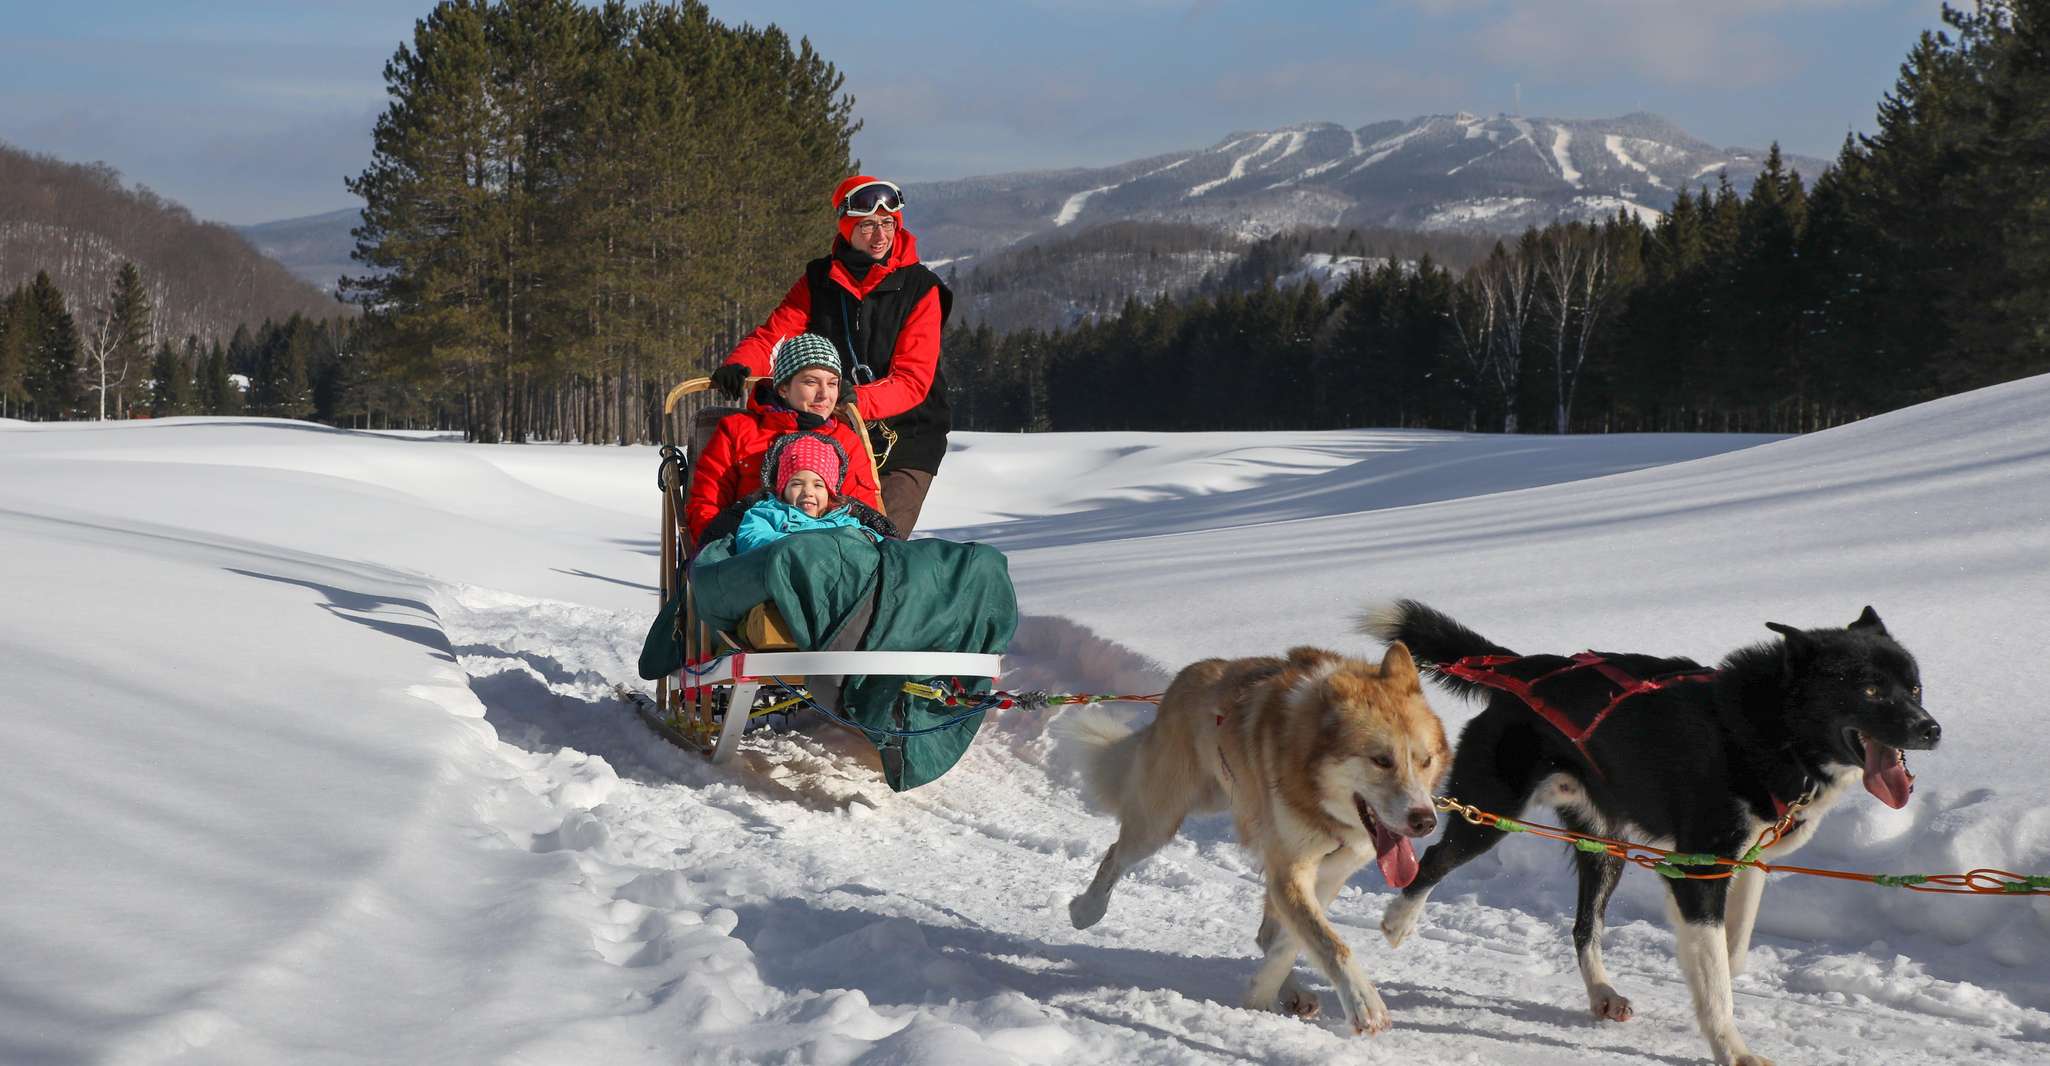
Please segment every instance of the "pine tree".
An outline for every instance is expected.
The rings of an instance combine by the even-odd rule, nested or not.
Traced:
[[[1960,351],[1960,328],[1977,316],[1978,297],[1963,287],[1985,250],[1991,218],[1959,211],[1960,187],[1968,170],[1962,153],[1979,110],[1979,91],[1966,58],[1947,35],[1925,31],[1910,52],[1893,89],[1879,104],[1876,134],[1859,138],[1867,164],[1848,174],[1842,186],[1856,223],[1864,232],[1864,308],[1873,315],[1864,331],[1874,344],[1869,357],[1878,366],[1920,363],[1942,352],[1947,363],[1976,361]],[[1905,384],[1884,403],[1913,402],[1930,394]]]
[[[2050,369],[2050,0],[2003,0],[1980,3],[1974,13],[1949,12],[1945,18],[1960,30],[1961,47],[1975,52],[1985,106],[1983,133],[1965,149],[1976,176],[1974,203],[1996,220],[1997,244],[1989,247],[1974,281],[1985,311],[1968,322],[1967,336],[1987,353],[1981,380],[1999,380]]]
[[[31,410],[41,419],[60,419],[76,416],[82,393],[80,374],[81,345],[77,331],[61,294],[45,272],[39,272],[24,294],[25,313],[17,321],[26,321],[28,349],[23,378]]]
[[[168,417],[188,413],[188,403],[190,368],[166,340],[160,344],[151,364],[149,388],[149,406],[152,417]]]
[[[442,2],[417,23],[412,43],[400,48],[383,71],[392,102],[374,126],[372,166],[345,184],[365,201],[354,257],[377,272],[344,280],[344,288],[375,319],[386,350],[423,373],[444,372],[460,389],[469,433],[474,439],[488,432],[486,372],[497,337],[492,295],[499,282],[491,188],[502,180],[505,138],[488,93],[492,80],[487,6],[479,2]]]
[[[243,411],[242,393],[232,379],[230,358],[219,341],[215,341],[203,359],[198,377],[200,405],[202,413],[221,416],[239,414]]]
[[[1800,240],[1802,335],[1807,381],[1814,413],[1809,428],[1823,428],[1884,409],[1904,383],[1916,377],[1907,349],[1883,334],[1891,311],[1882,305],[1884,263],[1880,236],[1860,211],[1860,190],[1870,189],[1869,159],[1857,142],[1848,135],[1833,165],[1818,178],[1808,201],[1807,223]]]
[[[111,406],[116,417],[124,415],[129,390],[147,369],[147,352],[151,307],[134,263],[124,262],[118,272],[114,286],[105,301],[95,306],[93,327],[83,339],[87,360],[85,386],[97,397],[98,418],[105,420]]]
[[[265,323],[256,345],[255,371],[251,376],[249,406],[254,413],[274,417],[294,419],[303,418],[313,412],[314,405],[308,367],[315,347],[315,330],[309,320],[295,314],[283,323]]]
[[[1719,392],[1726,404],[1743,409],[1762,428],[1783,431],[1798,427],[1798,411],[1812,387],[1800,344],[1804,288],[1799,250],[1807,209],[1807,195],[1798,174],[1787,170],[1776,142],[1741,209],[1739,232],[1726,297],[1735,313],[1718,316],[1728,321],[1725,385]],[[1771,417],[1776,406],[1795,417]]]
[[[29,362],[31,329],[27,307],[26,286],[18,288],[0,301],[0,417],[6,417],[12,412],[17,412],[28,397],[24,376]]]
[[[318,346],[318,329],[311,320],[295,314],[281,327],[277,369],[273,381],[276,414],[280,417],[302,419],[309,417],[315,410],[311,373]]]
[[[833,230],[825,191],[851,170],[852,104],[833,65],[777,28],[723,27],[698,0],[589,8],[568,0],[448,0],[435,6],[385,68],[389,105],[374,129],[372,164],[348,184],[367,201],[355,256],[374,271],[344,289],[363,305],[382,374],[453,393],[472,439],[522,439],[539,420],[555,421],[584,440],[639,438],[654,385],[722,354],[784,294],[796,264],[822,251]]]
[[[1456,280],[1427,253],[1420,257],[1404,288],[1396,343],[1404,355],[1398,374],[1402,399],[1386,424],[1401,426],[1448,425],[1458,416],[1457,398],[1447,389],[1451,381],[1448,360],[1450,341],[1449,330]]]
[[[109,308],[113,323],[115,382],[113,389],[117,416],[125,414],[128,402],[127,392],[146,367],[152,341],[153,305],[135,263],[124,261],[118,272]],[[103,377],[99,391],[103,409],[100,417],[105,418],[104,407],[109,390]]]

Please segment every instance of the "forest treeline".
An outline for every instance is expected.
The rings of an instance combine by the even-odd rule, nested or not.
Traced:
[[[1461,269],[1486,257],[1494,238],[1463,232],[1422,232],[1383,228],[1331,227],[1298,229],[1250,241],[1211,226],[1183,222],[1119,221],[1043,239],[976,258],[964,264],[941,264],[956,292],[955,323],[1005,332],[1062,329],[1117,313],[1129,298],[1149,303],[1159,298],[1255,289],[1265,281],[1297,272],[1308,255],[1339,261],[1389,257],[1410,262],[1425,256]]]
[[[1438,427],[1494,431],[1809,430],[2050,368],[2050,0],[1981,0],[1915,42],[1869,136],[1851,137],[1820,176],[1790,171],[1776,150],[1748,190],[1721,182],[1682,194],[1664,215],[1556,224],[1509,239],[1332,230],[1284,234],[1246,247],[1194,226],[1119,224],[945,269],[962,298],[942,354],[959,426],[983,429]],[[647,440],[665,387],[714,364],[773,304],[833,229],[825,192],[855,167],[848,145],[859,124],[835,66],[777,27],[723,26],[699,2],[583,5],[571,0],[445,0],[386,65],[389,106],[376,123],[372,164],[348,185],[367,201],[349,294],[364,310],[356,319],[267,299],[202,328],[181,285],[208,268],[112,255],[112,249],[210,241],[125,217],[181,217],[100,167],[65,170],[85,201],[21,178],[63,168],[0,151],[0,203],[57,197],[27,230],[19,207],[0,221],[8,280],[0,290],[0,414],[38,419],[243,410],[351,424],[463,428],[473,440]],[[24,259],[21,233],[60,222],[109,244],[59,243]],[[1072,326],[1012,329],[986,308],[999,299]]]
[[[123,261],[104,302],[69,300],[45,271],[0,298],[0,416],[43,420],[250,414],[311,420],[357,428],[381,428],[394,422],[395,412],[419,404],[419,396],[394,395],[390,384],[374,380],[360,344],[359,319],[343,315],[315,318],[294,314],[281,321],[265,320],[257,327],[237,326],[226,341],[189,334],[175,341],[156,332],[153,300],[137,266]],[[83,322],[68,308],[82,304],[100,307]]]
[[[945,364],[961,424],[983,429],[1274,428],[1397,425],[1512,431],[1731,430],[1794,432],[1820,428],[1962,390],[2050,370],[2050,0],[1990,0],[1944,14],[1946,30],[1921,36],[1880,106],[1874,134],[1847,139],[1834,163],[1811,183],[1784,167],[1777,148],[1748,192],[1722,184],[1683,195],[1652,225],[1633,216],[1533,229],[1458,272],[1431,257],[1385,259],[1326,293],[1310,283],[1279,284],[1300,257],[1271,256],[1256,286],[1226,285],[1192,299],[1127,300],[1121,312],[1056,332],[959,326],[946,337]]]

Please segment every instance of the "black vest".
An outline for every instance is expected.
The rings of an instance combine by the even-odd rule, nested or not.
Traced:
[[[951,309],[952,293],[929,268],[917,263],[892,270],[865,298],[857,298],[831,277],[832,256],[810,261],[805,274],[809,286],[810,316],[807,331],[830,338],[841,353],[843,382],[858,384],[853,371],[856,353],[877,380],[889,373],[894,348],[907,318],[929,291],[938,289],[943,328]],[[935,474],[946,450],[951,414],[943,375],[936,365],[926,398],[912,409],[883,420],[870,420],[870,439],[879,459],[889,450],[882,472],[909,468]],[[882,430],[885,426],[898,437],[891,446]]]

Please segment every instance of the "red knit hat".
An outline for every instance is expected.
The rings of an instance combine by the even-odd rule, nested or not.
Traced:
[[[776,463],[773,486],[779,498],[786,488],[790,479],[800,470],[809,470],[820,476],[834,496],[841,495],[843,478],[843,456],[830,442],[814,434],[803,433],[794,435],[782,448]]]
[[[883,180],[873,176],[864,174],[850,177],[837,184],[833,196],[832,205],[837,217],[838,231],[842,238],[851,241],[853,229],[862,219],[838,214],[847,196],[861,186]],[[903,223],[901,210],[900,212],[886,212],[895,222],[897,228],[901,230]]]

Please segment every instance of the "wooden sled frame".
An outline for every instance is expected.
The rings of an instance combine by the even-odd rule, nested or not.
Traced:
[[[756,697],[765,682],[802,686],[811,678],[837,683],[845,675],[897,675],[995,679],[1001,675],[1001,655],[952,652],[749,650],[731,635],[710,630],[699,617],[686,570],[680,565],[694,550],[682,518],[685,495],[695,465],[697,442],[694,430],[700,415],[710,407],[711,378],[702,376],[681,382],[665,396],[660,429],[666,457],[661,470],[660,561],[660,605],[667,605],[680,591],[686,595],[678,620],[685,652],[685,667],[658,681],[654,701],[633,690],[621,691],[656,732],[677,745],[704,754],[714,763],[724,762],[734,753],[753,713]],[[865,424],[852,402],[841,404],[840,414],[855,430],[872,473],[878,473]],[[750,378],[745,386],[750,392],[761,378]]]

